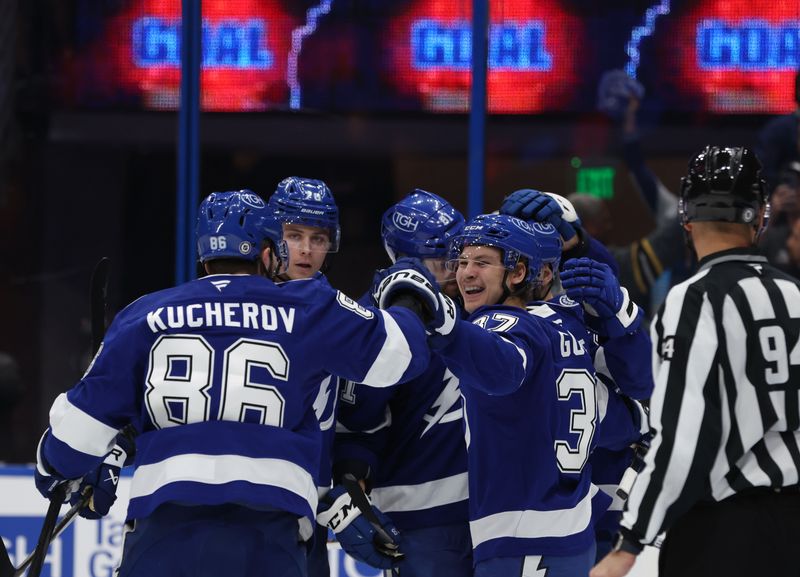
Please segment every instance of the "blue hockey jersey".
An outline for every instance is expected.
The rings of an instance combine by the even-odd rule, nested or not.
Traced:
[[[605,510],[609,500],[591,484],[586,463],[593,445],[597,420],[594,371],[586,342],[581,338],[523,309],[499,305],[480,308],[469,317],[469,322],[462,321],[452,342],[438,351],[449,368],[460,380],[465,403],[469,472],[469,510],[475,562],[496,557],[535,555],[568,555],[585,551],[593,542],[593,513]]]
[[[464,440],[463,407],[458,379],[445,366],[443,361],[434,354],[427,369],[420,375],[390,389],[377,389],[349,381],[344,384],[340,394],[334,461],[357,461],[369,467],[372,499],[378,508],[389,515],[400,530],[406,530],[468,522],[467,456]],[[369,291],[358,302],[366,306],[375,303]]]
[[[649,361],[644,360],[650,353],[650,340],[646,331],[640,328],[633,333],[612,339],[602,339],[602,346],[599,337],[585,327],[583,307],[563,293],[549,301],[530,303],[527,307],[528,312],[545,319],[567,331],[585,344],[585,348],[592,359],[595,369],[598,416],[598,433],[594,440],[596,446],[612,450],[622,450],[639,440],[647,423],[642,422],[639,408],[623,397],[648,398],[652,390],[653,382]]]
[[[313,406],[322,381],[329,372],[378,387],[390,386],[421,373],[431,360],[422,323],[411,311],[397,307],[384,311],[364,308],[317,278],[277,285],[262,277],[245,275],[213,275],[140,298],[117,315],[101,348],[79,384],[55,400],[50,415],[51,431],[42,448],[44,457],[63,477],[76,478],[96,466],[111,447],[118,429],[131,421],[139,431],[128,518],[146,517],[161,503],[204,504],[236,503],[255,508],[284,510],[313,521],[317,505],[317,482],[321,452],[321,431]]]
[[[399,529],[412,529],[467,522],[467,459],[464,435],[462,402],[458,379],[445,366],[441,359],[434,357],[426,371],[418,377],[391,389],[375,389],[352,383],[347,384],[341,393],[335,454],[336,460],[353,460],[363,462],[371,468],[372,500],[384,513],[388,513]]]
[[[607,548],[610,536],[618,529],[623,502],[615,492],[624,472],[633,459],[631,444],[639,440],[648,429],[647,419],[629,399],[625,399],[623,395],[637,399],[649,398],[654,386],[650,364],[651,342],[646,330],[641,327],[632,333],[612,339],[603,339],[602,347],[596,335],[586,337],[590,342],[589,349],[595,365],[599,424],[595,439],[596,447],[589,456],[589,463],[592,482],[611,499],[608,510],[594,513],[595,532]],[[576,319],[582,315],[582,307],[563,294],[546,303],[534,303],[528,307],[529,312],[565,326],[574,334],[579,334],[584,325]]]

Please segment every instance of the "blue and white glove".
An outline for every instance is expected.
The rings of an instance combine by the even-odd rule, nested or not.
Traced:
[[[320,502],[317,518],[317,522],[333,531],[345,552],[355,559],[380,569],[391,569],[397,566],[403,556],[397,551],[389,551],[382,547],[376,537],[376,530],[352,501],[344,486],[336,485]],[[372,509],[385,532],[390,535],[396,544],[400,544],[401,536],[393,522],[372,504]]]
[[[582,303],[588,314],[586,318],[587,324],[601,336],[612,338],[635,332],[640,326],[643,319],[643,312],[629,297],[626,289],[620,285],[609,265],[584,257],[566,261],[560,274],[561,283],[567,295],[572,299]]]
[[[438,284],[430,271],[419,260],[403,258],[397,261],[393,266],[376,273],[372,294],[379,308],[385,309],[403,295],[410,295],[423,306],[421,318],[425,325],[430,345],[435,348],[440,348],[446,345],[454,336],[460,315],[459,308],[452,299],[440,292]]]
[[[81,479],[67,479],[60,475],[47,461],[44,457],[42,451],[42,447],[46,438],[51,434],[48,428],[41,438],[37,450],[37,459],[36,468],[34,472],[34,479],[37,490],[48,500],[56,497],[63,502],[67,502],[72,494],[77,491],[80,484]]]
[[[133,456],[134,450],[133,441],[123,434],[119,434],[116,439],[116,444],[107,455],[102,463],[84,476],[78,491],[71,496],[70,503],[74,506],[90,487],[92,492],[88,505],[79,512],[80,516],[89,519],[98,519],[106,515],[117,498],[116,493],[121,469],[129,458]]]
[[[572,204],[564,198],[532,189],[521,189],[510,194],[503,202],[500,208],[500,213],[510,215],[524,220],[550,224],[557,229],[564,240],[568,241],[577,234],[576,227],[581,225],[575,213],[575,218],[570,219],[571,214],[565,213],[565,203]],[[564,203],[558,201],[562,199]]]
[[[383,282],[386,278],[399,271],[408,270],[412,270],[417,272],[428,280],[437,291],[439,288],[438,284],[428,269],[420,259],[409,257],[402,257],[389,267],[376,270],[372,283],[371,293],[375,301],[376,306],[380,306],[378,299],[379,290]],[[391,303],[391,298],[398,295],[393,295],[383,295],[384,300]],[[388,304],[381,308],[385,308],[392,305]]]

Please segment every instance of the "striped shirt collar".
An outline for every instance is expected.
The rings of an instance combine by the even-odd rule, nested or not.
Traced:
[[[737,261],[751,263],[760,263],[765,264],[768,262],[766,257],[757,253],[755,248],[750,247],[746,248],[737,247],[713,253],[705,257],[698,262],[698,272],[724,262]]]

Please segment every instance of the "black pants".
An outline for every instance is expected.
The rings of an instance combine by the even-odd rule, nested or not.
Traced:
[[[669,530],[659,555],[659,577],[800,577],[800,491],[776,493],[766,490],[745,495],[738,495],[717,503],[701,503],[696,505]]]

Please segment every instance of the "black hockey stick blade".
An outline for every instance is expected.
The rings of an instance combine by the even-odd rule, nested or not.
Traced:
[[[50,502],[37,543],[33,553],[28,577],[39,577],[43,564],[45,558],[61,507],[65,497],[65,488],[62,486],[55,489],[50,499]]]
[[[91,323],[92,345],[92,353],[95,354],[99,348],[105,334],[106,310],[106,300],[109,275],[110,259],[107,257],[102,257],[95,266],[92,274],[91,283]]]
[[[377,516],[374,512],[364,492],[356,479],[351,473],[343,475],[342,482],[352,501],[364,516],[368,520],[375,531],[375,544],[376,548],[380,553],[397,561],[404,559],[404,554],[399,550],[399,546],[392,536],[386,532]]]

